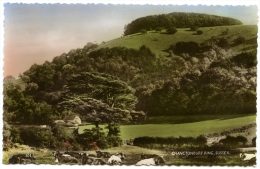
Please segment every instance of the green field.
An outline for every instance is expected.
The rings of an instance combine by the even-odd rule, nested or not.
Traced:
[[[153,124],[131,125],[122,125],[120,126],[121,130],[121,138],[124,139],[131,139],[142,136],[152,136],[165,137],[172,136],[176,137],[183,136],[183,137],[190,136],[195,137],[193,136],[198,136],[203,134],[207,134],[220,132],[231,129],[236,128],[256,122],[256,115],[249,115],[247,116],[241,117],[231,118],[231,116],[227,116],[227,118],[222,118],[226,116],[223,116],[220,118],[213,119],[201,121],[189,123],[185,123],[171,124],[167,123],[163,124]],[[82,133],[84,129],[88,129],[94,127],[93,125],[88,125],[86,126],[80,126],[79,129],[79,133]],[[104,125],[99,126],[104,128]]]
[[[150,31],[146,34],[141,34],[139,33],[118,38],[106,42],[98,46],[98,49],[106,47],[112,48],[113,47],[120,47],[118,46],[137,49],[144,45],[148,46],[157,56],[164,56],[168,53],[164,51],[171,45],[176,43],[180,41],[193,41],[199,43],[201,43],[209,39],[214,36],[217,37],[223,37],[228,39],[230,44],[232,44],[234,39],[242,35],[247,41],[246,43],[232,48],[236,52],[248,51],[256,49],[257,45],[256,38],[257,40],[257,33],[258,29],[256,25],[236,25],[234,26],[227,26],[207,27],[203,27],[199,29],[203,31],[203,34],[199,35],[195,35],[193,30],[189,32],[190,28],[179,28],[177,33],[172,35],[160,33],[154,31]],[[226,35],[222,35],[221,32],[226,30],[227,28],[230,32]],[[155,41],[154,38],[158,39],[158,41]]]

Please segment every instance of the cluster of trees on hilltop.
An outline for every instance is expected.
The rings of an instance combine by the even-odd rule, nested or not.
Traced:
[[[161,28],[168,29],[173,27],[182,28],[187,28],[196,26],[199,27],[223,26],[226,25],[238,25],[242,24],[242,22],[236,19],[231,18],[227,17],[223,17],[214,15],[203,14],[197,13],[189,13],[175,12],[173,13],[165,14],[148,16],[139,18],[126,25],[124,29],[124,35],[127,35],[137,33],[141,31],[139,30],[158,30],[156,29]]]

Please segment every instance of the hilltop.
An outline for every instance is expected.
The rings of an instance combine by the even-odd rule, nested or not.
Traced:
[[[124,35],[127,35],[139,32],[142,29],[149,30],[153,30],[163,28],[168,29],[172,27],[180,28],[195,27],[193,26],[204,27],[220,26],[235,25],[240,25],[243,23],[242,22],[236,19],[232,18],[213,15],[197,13],[172,12],[174,13],[157,15],[153,15],[139,18],[133,21],[125,26]]]

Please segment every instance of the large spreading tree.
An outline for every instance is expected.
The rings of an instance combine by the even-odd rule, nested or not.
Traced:
[[[135,115],[142,116],[146,115],[142,112],[137,113],[134,110],[137,99],[134,93],[134,89],[129,86],[124,82],[120,80],[116,77],[102,73],[92,72],[83,72],[78,74],[73,75],[66,81],[68,82],[65,88],[67,92],[65,100],[59,103],[59,107],[65,112],[72,112],[80,114],[82,118],[88,122],[95,124],[97,128],[100,123],[104,123],[108,124],[109,132],[112,125],[118,123],[126,123],[132,120],[131,112]]]

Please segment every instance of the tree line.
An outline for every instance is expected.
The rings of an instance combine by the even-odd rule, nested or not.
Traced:
[[[174,27],[179,28],[190,28],[195,26],[200,27],[224,26],[227,25],[240,25],[243,23],[242,22],[236,19],[228,17],[225,17],[205,14],[195,13],[194,13],[172,12],[174,13],[147,16],[139,18],[124,26],[124,35],[127,35],[137,33],[141,31],[139,30],[160,30],[159,28],[169,29]]]
[[[177,137],[179,138],[173,137],[152,137],[144,136],[142,137],[134,138],[133,145],[148,148],[155,148],[157,147],[162,148],[165,146],[169,148],[171,147],[172,148],[177,147],[179,148],[183,146],[190,147],[192,146],[197,147],[203,147],[206,145],[207,141],[207,140],[204,136],[192,137]]]

